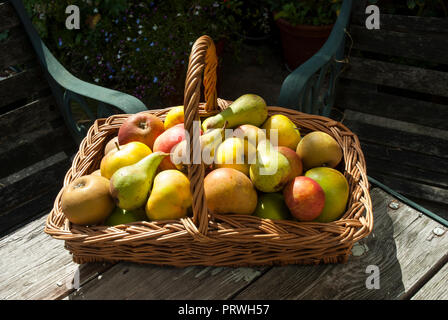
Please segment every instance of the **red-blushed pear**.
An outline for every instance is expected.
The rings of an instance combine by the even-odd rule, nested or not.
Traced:
[[[325,203],[325,194],[323,189],[317,182],[310,178],[303,176],[298,176],[287,184],[283,191],[285,202],[292,215],[300,221],[312,221],[318,217],[324,209]]]
[[[133,141],[136,141],[144,143],[152,149],[156,138],[164,132],[164,124],[161,119],[152,114],[145,112],[141,112],[128,117],[126,120],[121,126],[118,133],[118,141],[120,145],[123,145]]]
[[[266,140],[266,136],[265,132],[261,129],[253,125],[247,124],[245,124],[238,127],[234,130],[233,135],[235,137],[241,138],[248,141],[254,145],[256,147],[257,147],[259,142],[265,140]]]
[[[184,124],[180,123],[172,127],[165,131],[158,137],[154,143],[153,152],[160,151],[167,153],[171,153],[176,145],[185,139],[185,135]],[[177,169],[175,165],[171,161],[170,157],[166,157],[161,163],[159,167],[162,170]]]
[[[289,179],[291,180],[298,176],[302,175],[303,171],[303,166],[302,162],[300,158],[295,151],[287,147],[281,146],[280,146],[276,149],[285,156],[288,160],[291,166],[290,176]]]

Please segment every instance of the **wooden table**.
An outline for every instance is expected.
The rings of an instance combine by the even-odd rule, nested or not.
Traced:
[[[0,240],[0,299],[238,299],[448,299],[448,233],[443,226],[402,203],[380,189],[374,188],[371,193],[374,209],[374,229],[370,236],[355,245],[348,263],[336,265],[302,266],[297,265],[278,267],[233,268],[197,267],[178,268],[126,263],[109,264],[99,263],[80,265],[73,263],[69,254],[64,248],[63,241],[55,240],[43,232],[45,215]],[[366,288],[366,281],[371,274],[365,271],[370,264],[378,267],[380,289]],[[76,290],[70,287],[75,275],[79,274],[80,287]]]

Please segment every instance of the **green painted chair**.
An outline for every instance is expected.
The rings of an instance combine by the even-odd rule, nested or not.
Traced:
[[[344,53],[346,34],[346,29],[349,23],[353,0],[344,0],[337,20],[327,41],[317,53],[307,61],[290,73],[283,83],[281,89],[277,105],[293,109],[310,114],[319,114],[328,117],[334,104],[335,88],[338,76],[344,63],[345,65]],[[328,81],[328,87],[322,95],[324,86]]]
[[[337,83],[337,79],[343,65],[349,62],[344,56],[346,36],[352,10],[352,6],[356,5],[363,6],[366,2],[360,1],[354,4],[352,0],[344,0],[337,20],[329,37],[324,45],[313,57],[291,72],[284,81],[282,85],[277,105],[282,107],[294,109],[302,112],[330,117],[334,105],[335,97],[335,88]],[[369,182],[381,188],[398,199],[442,224],[448,227],[448,221],[418,204],[400,194],[377,180],[369,176]]]
[[[133,96],[118,91],[105,88],[94,84],[88,83],[77,78],[64,68],[52,54],[40,38],[37,32],[33,26],[21,1],[19,0],[10,0],[15,9],[19,17],[42,66],[45,72],[45,75],[50,85],[53,95],[73,138],[79,143],[87,132],[88,128],[79,123],[77,123],[73,115],[71,102],[75,101],[92,121],[97,118],[106,117],[114,113],[120,112],[125,113],[136,113],[147,109],[143,102]],[[95,115],[87,104],[86,98],[89,98],[97,102],[97,114]]]

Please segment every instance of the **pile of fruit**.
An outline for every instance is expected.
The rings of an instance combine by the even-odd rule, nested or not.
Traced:
[[[186,166],[191,159],[204,163],[206,167],[204,190],[208,209],[210,213],[255,215],[261,218],[306,221],[329,222],[339,219],[346,209],[349,193],[349,185],[343,174],[336,169],[342,159],[342,150],[337,141],[325,132],[314,131],[302,137],[299,129],[287,116],[280,114],[269,116],[265,101],[257,95],[247,94],[240,97],[219,114],[204,119],[196,124],[196,132],[200,133],[199,146],[190,148],[188,133],[184,129],[184,106],[174,107],[168,112],[164,121],[149,112],[143,112],[129,116],[119,129],[118,134],[107,143],[99,169],[90,174],[77,178],[65,187],[61,200],[63,211],[68,220],[75,224],[88,225],[104,224],[110,226],[146,220],[174,220],[191,215],[192,195],[190,189],[190,182],[186,175]],[[197,153],[190,157],[190,150]]]

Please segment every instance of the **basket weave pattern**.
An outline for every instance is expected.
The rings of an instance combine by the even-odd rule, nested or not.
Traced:
[[[73,255],[73,260],[78,263],[101,261],[124,261],[179,266],[205,265],[212,266],[248,266],[274,264],[302,264],[335,263],[347,261],[353,244],[368,235],[373,227],[373,216],[365,163],[358,138],[347,128],[339,122],[320,116],[310,115],[279,107],[268,107],[269,115],[278,114],[286,115],[299,127],[302,134],[318,130],[329,134],[336,139],[343,151],[343,168],[350,187],[349,200],[346,211],[340,219],[331,223],[302,222],[279,220],[275,221],[246,215],[220,215],[208,213],[203,186],[205,172],[203,164],[192,164],[187,167],[193,198],[193,216],[176,220],[144,221],[111,227],[103,226],[83,226],[71,224],[65,217],[61,208],[61,198],[64,188],[58,194],[53,209],[47,217],[45,232],[57,239],[65,240],[65,246]],[[190,134],[190,149],[199,139],[199,135],[193,133],[192,122],[202,116],[212,115],[227,107],[232,102],[216,98],[216,67],[217,63],[214,45],[210,37],[204,36],[196,40],[191,53],[185,88],[185,128]],[[95,121],[82,143],[64,180],[64,187],[78,177],[88,174],[98,169],[106,143],[117,134],[120,126],[131,115],[121,114]],[[171,108],[146,111],[163,119]],[[204,75],[205,103],[199,103],[202,75]]]

